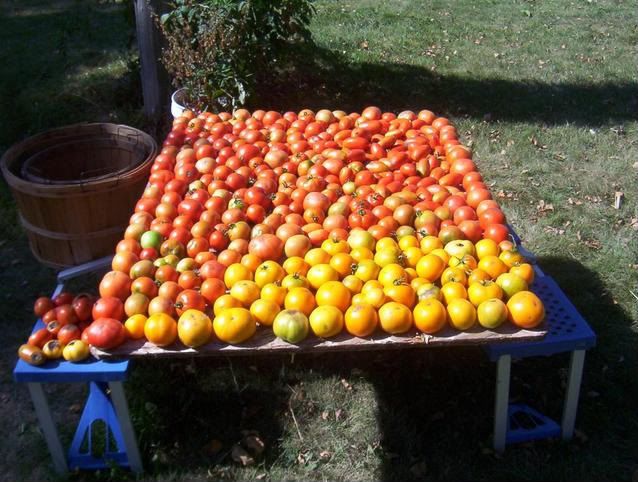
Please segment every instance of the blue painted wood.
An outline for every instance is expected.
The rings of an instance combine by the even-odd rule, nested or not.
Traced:
[[[89,394],[74,437],[69,450],[68,465],[71,470],[77,468],[91,470],[109,468],[112,464],[128,467],[129,463],[122,432],[110,398],[107,394],[108,386],[104,383],[90,382],[89,387]],[[98,448],[103,457],[94,457],[93,451],[97,442],[92,436],[92,425],[98,421],[104,422],[104,439],[98,443]],[[115,445],[115,450],[109,449]]]

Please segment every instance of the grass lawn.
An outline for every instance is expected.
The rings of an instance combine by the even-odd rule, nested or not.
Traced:
[[[598,334],[598,346],[588,354],[574,442],[546,441],[510,447],[502,457],[491,452],[494,367],[477,348],[318,356],[245,358],[229,360],[151,361],[138,363],[126,388],[147,473],[142,480],[266,479],[635,480],[638,476],[638,377],[638,301],[638,72],[636,68],[638,34],[632,2],[595,1],[358,1],[342,2],[319,0],[312,30],[319,48],[296,69],[265,83],[251,107],[293,109],[326,107],[359,110],[371,104],[393,111],[427,108],[453,119],[465,143],[471,143],[483,174],[527,248],[538,254],[541,267],[557,281]],[[17,140],[47,128],[79,121],[111,120],[144,128],[130,8],[114,2],[20,0],[0,5],[0,120],[0,153]],[[53,286],[54,272],[39,265],[31,256],[6,184],[0,182],[0,285],[3,289],[0,317],[5,327],[1,348],[0,410],[0,466],[7,480],[56,480],[26,389],[11,382],[16,347],[28,336],[33,320],[29,310],[33,299]],[[567,368],[567,356],[526,360],[513,364],[512,399],[525,401],[553,418],[560,418]],[[81,389],[50,388],[63,437],[73,436],[69,424],[78,418]],[[244,467],[232,461],[232,445],[255,431],[265,444],[265,452],[255,465]],[[115,469],[108,473],[76,475],[77,480],[118,480],[127,474]],[[625,194],[621,209],[612,207],[616,191]]]

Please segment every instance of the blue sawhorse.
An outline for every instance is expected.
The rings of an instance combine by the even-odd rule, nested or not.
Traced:
[[[41,366],[32,366],[21,360],[18,361],[14,370],[14,380],[27,384],[41,428],[53,460],[56,471],[65,474],[70,468],[93,469],[108,468],[112,465],[128,467],[136,473],[143,470],[140,456],[130,417],[122,382],[127,378],[130,366],[130,361],[100,361],[91,357],[80,364],[63,361],[50,361]],[[89,394],[67,457],[64,452],[42,385],[46,383],[89,383]],[[62,291],[67,280],[86,273],[98,270],[111,263],[109,257],[61,272],[58,276],[58,283],[54,295]],[[104,423],[104,440],[99,442],[103,455],[99,458],[93,455],[94,444],[99,443],[93,439],[94,424],[99,421]],[[45,326],[39,319],[34,328],[36,330]]]
[[[589,326],[553,279],[545,275],[535,264],[536,260],[534,255],[520,246],[520,238],[510,229],[515,241],[523,255],[534,264],[536,278],[531,288],[543,301],[546,311],[547,334],[542,340],[531,342],[494,344],[483,347],[489,358],[497,363],[493,444],[495,451],[503,452],[507,444],[557,437],[561,436],[565,440],[571,439],[573,435],[586,350],[595,346],[596,336]],[[571,351],[569,372],[561,425],[525,404],[509,404],[509,393],[511,366],[512,358],[525,358],[535,356],[548,356]]]

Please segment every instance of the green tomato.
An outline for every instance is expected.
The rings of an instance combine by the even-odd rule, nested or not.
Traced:
[[[89,348],[88,344],[80,340],[73,340],[64,347],[62,354],[65,360],[73,362],[77,362],[81,361],[85,359],[89,356]]]
[[[273,330],[276,336],[290,343],[298,343],[306,338],[309,332],[309,321],[305,314],[298,310],[283,310],[276,315],[273,324]]]
[[[143,233],[140,239],[140,244],[142,248],[154,248],[159,251],[160,246],[162,242],[162,238],[161,234],[155,231],[147,231]]]

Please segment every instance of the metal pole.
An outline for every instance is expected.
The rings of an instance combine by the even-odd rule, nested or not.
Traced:
[[[494,441],[493,446],[495,451],[499,453],[503,452],[505,448],[508,425],[509,394],[511,363],[511,355],[502,355],[498,358],[497,365],[497,371],[495,397],[494,430]]]

